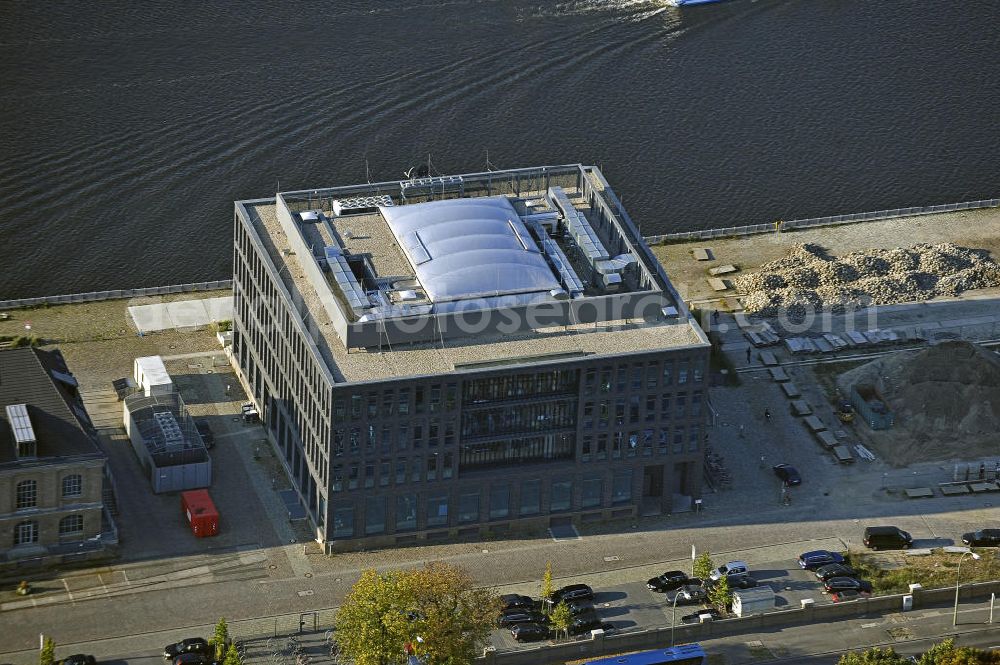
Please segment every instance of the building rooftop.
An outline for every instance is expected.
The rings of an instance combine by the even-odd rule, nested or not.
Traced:
[[[247,221],[272,265],[266,267],[282,282],[336,382],[375,381],[389,378],[451,372],[489,364],[535,363],[575,355],[612,355],[707,344],[707,338],[689,316],[668,279],[596,168],[573,165],[432,179],[443,181],[434,196],[413,194],[411,181],[278,194],[274,199],[237,202],[237,213]]]
[[[103,457],[96,444],[81,424],[90,422],[85,410],[77,398],[76,381],[69,372],[60,353],[30,348],[0,350],[0,465],[46,462],[48,458],[87,456]],[[23,421],[23,411],[27,412],[28,424],[19,423],[22,443],[31,443],[24,438],[34,439],[30,455],[18,457],[19,448],[11,418]]]

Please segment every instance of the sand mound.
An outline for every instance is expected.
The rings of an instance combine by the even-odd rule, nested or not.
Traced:
[[[1000,286],[1000,267],[985,250],[965,248],[948,242],[935,245],[921,244],[909,248],[875,249],[854,252],[838,257],[831,256],[820,246],[813,244],[795,245],[786,256],[762,265],[758,271],[736,277],[734,281],[736,288],[746,294],[743,307],[748,313],[775,317],[783,308],[795,319],[810,309],[829,308],[835,311],[867,305],[926,300],[938,296],[953,296],[967,290]]]
[[[998,453],[1000,449],[996,439],[1000,430],[1000,356],[980,346],[962,341],[950,341],[917,351],[891,354],[845,373],[837,381],[843,394],[848,394],[852,385],[873,384],[885,399],[895,416],[895,427],[885,435],[895,449],[882,451],[890,460],[945,459]]]

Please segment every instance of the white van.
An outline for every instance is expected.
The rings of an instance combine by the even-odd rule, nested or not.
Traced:
[[[744,561],[731,561],[713,570],[710,576],[711,580],[716,581],[725,576],[729,578],[740,577],[744,577],[749,575],[749,565]]]

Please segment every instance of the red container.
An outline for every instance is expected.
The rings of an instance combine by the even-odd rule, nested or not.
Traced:
[[[181,492],[182,510],[194,535],[198,537],[214,536],[218,533],[219,525],[219,514],[207,490],[201,489]]]

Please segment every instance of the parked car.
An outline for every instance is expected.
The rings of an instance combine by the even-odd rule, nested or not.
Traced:
[[[965,545],[976,547],[1000,547],[1000,529],[983,529],[979,531],[963,534],[962,541]]]
[[[776,476],[787,486],[796,486],[800,485],[802,481],[799,473],[793,466],[786,464],[779,464],[773,467],[773,470]]]
[[[860,598],[870,596],[870,592],[848,589],[834,592],[830,594],[831,601],[835,603],[856,600]]]
[[[590,600],[582,599],[567,603],[567,606],[571,614],[575,616],[588,611],[592,611],[595,609],[593,604]]]
[[[563,601],[568,602],[583,599],[593,599],[593,590],[587,584],[573,584],[556,590],[553,594],[551,599],[554,606]]]
[[[686,573],[679,571],[668,571],[647,581],[647,588],[652,591],[664,593],[674,590],[688,583],[689,578]]]
[[[738,573],[725,576],[730,589],[746,589],[755,587],[759,584],[757,580],[751,577],[746,573]],[[720,581],[718,579],[710,579],[705,586],[709,589]]]
[[[706,588],[700,585],[685,585],[672,593],[668,593],[666,597],[667,602],[671,604],[684,605],[699,603],[707,599],[708,594]]]
[[[207,421],[201,418],[196,418],[194,421],[198,432],[206,448],[210,449],[214,447],[214,436],[210,427]]]
[[[856,573],[852,567],[842,563],[835,563],[826,565],[816,569],[815,574],[818,579],[824,582],[834,577],[856,577]]]
[[[798,558],[798,564],[802,569],[811,570],[830,564],[841,564],[845,561],[843,557],[840,553],[823,550],[817,550],[803,553]]]
[[[864,532],[863,543],[872,550],[889,549],[905,549],[911,546],[913,539],[909,533],[894,526],[877,526],[875,527],[867,527]]]
[[[181,653],[173,659],[173,665],[214,665],[212,658],[208,653],[193,652]]]
[[[515,624],[532,623],[544,624],[548,623],[548,618],[540,612],[534,610],[520,609],[512,609],[502,612],[498,623],[502,627],[509,627]]]
[[[163,655],[164,659],[171,660],[182,654],[189,653],[201,653],[206,654],[210,653],[211,649],[208,643],[205,639],[198,637],[193,638],[187,638],[176,643],[168,645],[164,648]]]
[[[710,580],[717,580],[724,576],[731,577],[739,575],[749,575],[749,565],[744,561],[729,561],[710,573]]]
[[[93,655],[75,654],[57,661],[57,665],[96,665],[96,660]]]
[[[832,577],[824,583],[824,588],[825,592],[830,593],[846,590],[852,590],[865,593],[871,593],[872,589],[870,582],[851,577]]]
[[[533,599],[527,596],[518,594],[505,594],[500,596],[503,611],[511,609],[535,609],[536,603]]]
[[[723,615],[717,610],[713,608],[708,608],[706,609],[702,609],[690,614],[681,617],[681,621],[684,623],[700,623],[702,614],[711,616],[712,620],[723,619]]]
[[[540,623],[517,623],[510,627],[511,637],[518,642],[531,642],[543,640],[549,638],[550,630],[548,626]]]
[[[603,625],[595,610],[591,609],[590,611],[584,612],[575,616],[569,628],[570,635],[579,635],[595,629],[602,628]]]

